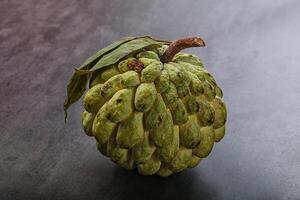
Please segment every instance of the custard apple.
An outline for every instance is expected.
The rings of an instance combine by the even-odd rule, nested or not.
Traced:
[[[145,36],[143,37],[131,37],[122,39],[99,51],[85,62],[80,68],[76,70],[67,87],[68,94],[65,104],[65,110],[84,94],[83,101],[82,126],[87,135],[95,138],[98,150],[104,155],[110,158],[116,164],[129,170],[137,169],[141,175],[157,175],[165,177],[188,168],[196,167],[201,160],[209,155],[215,142],[219,142],[225,135],[226,109],[222,96],[222,91],[210,73],[205,69],[201,60],[195,55],[178,52],[185,48],[205,45],[201,38],[188,38],[171,42],[158,40]],[[84,95],[88,82],[90,87]]]

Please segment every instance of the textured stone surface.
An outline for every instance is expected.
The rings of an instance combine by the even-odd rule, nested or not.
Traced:
[[[174,1],[170,0],[138,1],[131,0],[91,1],[33,1],[1,0],[0,5],[0,178],[0,199],[174,199],[300,199],[300,124],[300,82],[299,78],[300,46],[299,32],[300,28],[300,4],[297,0],[277,1],[235,1],[231,0],[219,1]],[[191,35],[198,35],[204,38],[207,44],[207,48],[188,50],[199,55],[222,87],[228,110],[227,134],[220,144],[215,147],[211,156],[203,161],[198,167],[164,179],[157,177],[143,177],[119,168],[97,152],[93,139],[86,137],[81,128],[80,121],[81,106],[78,104],[70,109],[70,117],[67,124],[63,123],[63,115],[62,104],[65,97],[65,85],[72,72],[72,68],[82,63],[84,59],[100,48],[123,36],[148,34],[165,39],[174,39]]]

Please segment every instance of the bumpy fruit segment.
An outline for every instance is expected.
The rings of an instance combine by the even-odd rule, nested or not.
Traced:
[[[125,148],[131,148],[135,146],[136,144],[140,144],[144,139],[143,119],[143,113],[137,112],[135,112],[129,117],[125,120],[120,123],[118,129],[117,138],[117,143],[120,147]]]
[[[180,138],[179,137],[179,127],[175,125],[173,128],[173,134],[171,138],[170,137],[171,143],[167,145],[162,146],[164,147],[157,148],[157,153],[161,161],[168,163],[172,161],[172,160],[175,156],[179,149]]]
[[[188,149],[188,148],[181,147],[173,159],[170,164],[170,169],[174,172],[179,172],[185,169],[189,166],[190,161],[192,158],[192,149]]]
[[[102,107],[105,102],[105,100],[102,96],[101,93],[103,84],[97,84],[88,91],[85,96],[83,102],[84,107],[87,112],[92,113],[97,113],[98,110]]]
[[[182,53],[175,55],[172,62],[163,64],[159,59],[166,47],[152,50],[147,50],[131,55],[114,65],[93,73],[91,80],[90,87],[83,100],[85,110],[82,115],[82,125],[87,135],[96,137],[97,147],[101,153],[111,158],[113,162],[129,170],[136,168],[141,175],[157,175],[164,177],[183,170],[197,166],[202,159],[208,156],[212,150],[214,142],[218,142],[224,137],[227,111],[222,98],[223,94],[213,77],[204,68],[200,59],[193,55]],[[138,69],[133,67],[131,63],[139,63]]]
[[[154,103],[157,97],[157,92],[154,83],[143,83],[138,86],[136,91],[135,98],[134,102],[136,110],[143,112],[146,112],[150,110]]]
[[[149,132],[145,132],[144,137],[144,141],[139,144],[135,145],[132,149],[132,153],[134,161],[137,163],[144,163],[149,160],[152,156],[156,149],[155,145],[153,144],[152,143],[149,137]]]
[[[149,160],[144,163],[141,163],[137,165],[139,173],[146,176],[155,174],[156,173],[159,171],[161,165],[161,161],[155,156],[152,156]]]
[[[108,140],[110,136],[113,132],[116,127],[117,127],[117,123],[115,123],[109,120],[109,114],[107,110],[107,104],[105,104],[99,111],[95,117],[92,128],[92,132],[93,134],[99,142],[104,143],[108,142]]]
[[[88,136],[93,136],[92,128],[94,119],[95,118],[95,114],[91,113],[89,113],[86,111],[84,111],[82,115],[82,125],[85,132]]]
[[[194,154],[199,157],[202,158],[206,157],[211,151],[213,147],[214,143],[214,131],[213,127],[209,126],[211,127],[207,126],[209,127],[204,127],[200,129],[200,144],[193,150],[193,154]]]
[[[199,131],[201,127],[200,126],[197,115],[190,115],[189,118],[189,120],[184,124],[180,126],[180,140],[181,144],[187,148],[191,148],[192,149],[196,147],[200,142],[200,131]]]

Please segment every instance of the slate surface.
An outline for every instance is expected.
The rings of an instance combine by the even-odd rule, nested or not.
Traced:
[[[53,1],[39,0],[0,0],[0,175],[0,199],[111,199],[296,199],[300,199],[300,102],[300,69],[299,65],[300,57],[300,2],[296,0],[263,0],[246,1],[228,0],[220,1],[212,0],[196,1],[188,0],[142,1],[126,0],[87,1],[59,0]],[[79,65],[92,53],[123,36],[145,34],[171,40],[187,36],[202,36],[207,44],[207,48],[187,50],[200,56],[223,89],[228,109],[228,123],[227,134],[223,141],[215,146],[211,155],[198,167],[164,179],[157,177],[143,177],[134,172],[128,172],[115,166],[110,160],[100,155],[95,148],[95,140],[84,135],[80,125],[81,103],[71,107],[68,123],[64,124],[62,106],[65,95],[65,87],[74,67]]]

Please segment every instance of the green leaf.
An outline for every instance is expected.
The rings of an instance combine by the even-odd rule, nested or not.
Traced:
[[[134,39],[136,38],[134,37],[125,37],[121,39],[100,50],[93,55],[87,59],[85,61],[79,68],[80,69],[90,69],[93,65],[97,63],[100,58],[104,55],[110,52],[115,49],[122,44]]]
[[[74,73],[67,86],[67,97],[65,100],[64,104],[65,118],[65,122],[67,118],[67,110],[71,104],[72,104],[77,101],[81,97],[85,90],[89,75],[82,75],[84,76],[77,75],[74,71]]]
[[[89,58],[77,69],[76,69],[67,86],[67,96],[64,103],[65,119],[66,121],[67,117],[67,110],[70,106],[72,104],[79,100],[84,93],[85,92],[87,83],[91,76],[91,73],[96,70],[116,63],[128,55],[139,51],[145,48],[155,48],[160,46],[163,44],[167,44],[171,43],[167,41],[156,40],[148,36],[143,36],[141,37],[127,37],[117,41],[95,53],[94,55]]]
[[[169,44],[169,42],[168,41],[164,41],[156,40],[148,36],[138,38],[130,41],[121,45],[115,50],[109,53],[104,56],[89,70],[84,70],[78,69],[77,72],[79,74],[83,74],[92,72],[111,65],[115,64],[125,57],[133,53],[137,53],[142,50],[146,48],[157,48],[163,45],[164,44]]]
[[[66,121],[67,117],[67,110],[71,104],[75,103],[83,94],[86,88],[86,85],[89,79],[89,74],[84,73],[80,73],[76,68],[75,71],[72,76],[67,86],[67,96],[64,103],[65,119]],[[100,50],[93,55],[84,62],[79,68],[79,69],[83,70],[87,70],[94,66],[104,55],[112,51],[117,48],[122,44],[135,39],[135,37],[126,37],[119,40]]]

